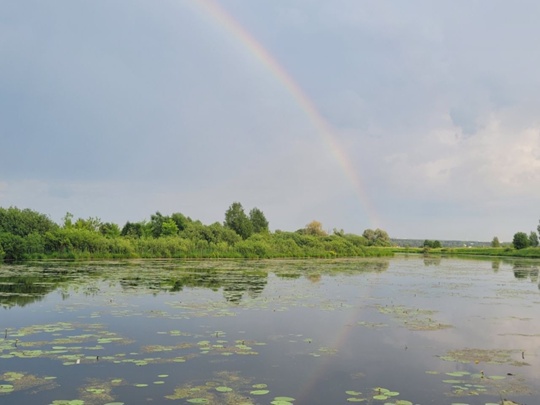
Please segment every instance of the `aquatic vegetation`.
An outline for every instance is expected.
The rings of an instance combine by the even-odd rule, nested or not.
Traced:
[[[376,305],[378,311],[384,314],[388,314],[398,321],[405,327],[410,330],[423,331],[430,331],[450,328],[453,326],[439,322],[434,318],[436,311],[417,308],[412,308],[399,305]]]
[[[41,377],[28,373],[12,372],[6,372],[0,375],[0,390],[0,394],[5,394],[13,392],[31,389],[37,392],[37,391],[54,388],[57,384],[51,376]]]
[[[388,400],[398,396],[401,394],[399,392],[390,390],[382,387],[376,387],[371,390],[371,392],[363,396],[362,392],[351,390],[344,392],[350,397],[346,398],[347,402],[367,402],[372,403],[373,400],[378,401],[385,401],[383,405],[412,405],[413,403],[407,400],[400,399],[396,399],[395,402],[385,402]]]
[[[467,402],[467,397],[478,399],[482,404],[499,402],[499,395],[518,398],[520,403],[533,403],[536,398],[531,370],[539,364],[529,341],[539,332],[533,328],[539,318],[533,307],[538,302],[536,286],[515,278],[504,261],[495,276],[488,261],[484,274],[476,268],[483,263],[475,260],[473,274],[467,260],[445,267],[446,258],[426,271],[421,259],[384,260],[268,261],[143,261],[120,263],[79,263],[33,264],[28,266],[33,281],[48,288],[47,272],[63,278],[50,292],[23,308],[10,307],[3,315],[0,338],[0,356],[5,372],[0,375],[0,397],[14,398],[17,394],[32,401],[31,393],[49,389],[58,404],[78,403],[87,405],[131,403],[142,397],[150,401],[174,400],[180,403],[288,405],[325,398],[328,402],[406,405],[426,402],[423,386],[431,387],[429,402]],[[453,350],[463,338],[482,348],[476,329],[498,327],[489,343],[495,348]],[[504,311],[485,311],[485,306],[496,302]],[[495,349],[499,344],[503,347],[511,339],[519,349]],[[23,273],[21,267],[7,266],[6,274]],[[331,383],[335,393],[320,381]],[[502,284],[509,293],[499,294]],[[534,401],[522,401],[528,394]],[[454,328],[444,322],[450,318]],[[410,383],[420,388],[411,390]]]
[[[504,364],[514,366],[526,366],[530,364],[520,360],[523,356],[521,350],[493,349],[478,349],[468,348],[466,349],[449,351],[446,355],[438,357],[442,360],[463,363],[471,363],[476,364],[480,363],[497,364]]]

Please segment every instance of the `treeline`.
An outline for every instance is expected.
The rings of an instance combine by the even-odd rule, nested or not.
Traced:
[[[533,230],[528,234],[525,232],[516,232],[513,237],[511,244],[512,247],[518,250],[530,248],[538,248],[540,244],[539,238],[540,230],[540,223],[537,227],[538,233]],[[500,247],[504,245],[499,240],[497,236],[495,236],[492,241],[491,244],[492,247]]]
[[[260,209],[254,208],[246,214],[241,204],[235,201],[225,213],[225,220],[208,225],[179,213],[164,215],[158,212],[150,216],[150,220],[128,222],[122,227],[115,223],[103,222],[98,218],[76,219],[68,212],[59,225],[46,215],[29,209],[21,209],[14,207],[0,208],[0,261],[17,261],[52,258],[65,259],[135,258],[241,258],[352,257],[392,255],[392,250],[383,248],[390,245],[390,239],[387,233],[381,229],[364,231],[363,235],[348,234],[341,230],[335,230],[330,234],[324,231],[319,221],[313,221],[295,232],[279,231],[270,232],[268,220]]]

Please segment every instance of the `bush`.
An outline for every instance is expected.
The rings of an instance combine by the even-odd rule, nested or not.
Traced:
[[[3,256],[5,261],[19,261],[24,259],[26,250],[25,241],[23,237],[9,233],[4,232],[0,234],[0,246],[4,254]]]

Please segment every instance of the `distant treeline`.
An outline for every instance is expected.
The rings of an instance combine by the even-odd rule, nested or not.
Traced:
[[[394,253],[413,254],[423,254],[429,256],[434,256],[438,255],[445,256],[479,256],[502,257],[536,258],[540,258],[540,248],[536,247],[531,247],[518,249],[510,245],[505,247],[467,247],[447,248],[405,247],[394,247]]]
[[[491,242],[475,241],[448,240],[432,241],[421,239],[402,239],[392,238],[391,241],[394,246],[405,247],[423,247],[427,245],[426,242],[439,242],[441,247],[453,248],[466,247],[487,247],[491,246]]]
[[[334,230],[332,234],[324,231],[320,222],[312,221],[303,228],[293,232],[269,230],[269,224],[263,212],[255,207],[246,215],[241,204],[235,201],[226,211],[224,223],[217,222],[208,225],[179,213],[164,215],[159,212],[152,214],[149,221],[128,222],[121,227],[115,223],[103,222],[98,218],[75,219],[71,213],[66,214],[61,224],[57,224],[46,215],[30,209],[21,209],[14,207],[0,208],[0,261],[19,261],[50,258],[67,259],[131,258],[282,258],[315,257],[324,258],[347,257],[388,256],[393,254],[389,237],[386,231],[366,229],[362,235],[349,234],[341,230]]]

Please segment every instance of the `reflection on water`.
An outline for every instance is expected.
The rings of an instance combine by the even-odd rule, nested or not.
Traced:
[[[501,260],[492,260],[492,262],[491,266],[494,272],[495,272],[499,271],[501,262]]]
[[[438,266],[441,264],[442,258],[441,256],[429,256],[425,255],[423,260],[425,266]]]
[[[517,403],[540,403],[540,394],[535,386],[540,375],[540,353],[537,343],[540,321],[538,282],[539,261],[460,259],[421,256],[390,259],[234,261],[138,261],[76,264],[52,263],[0,267],[0,303],[4,308],[0,322],[0,400],[3,405],[27,403],[72,404],[142,403],[271,404],[342,404],[360,402],[371,404],[475,404],[500,403],[501,394]]]

